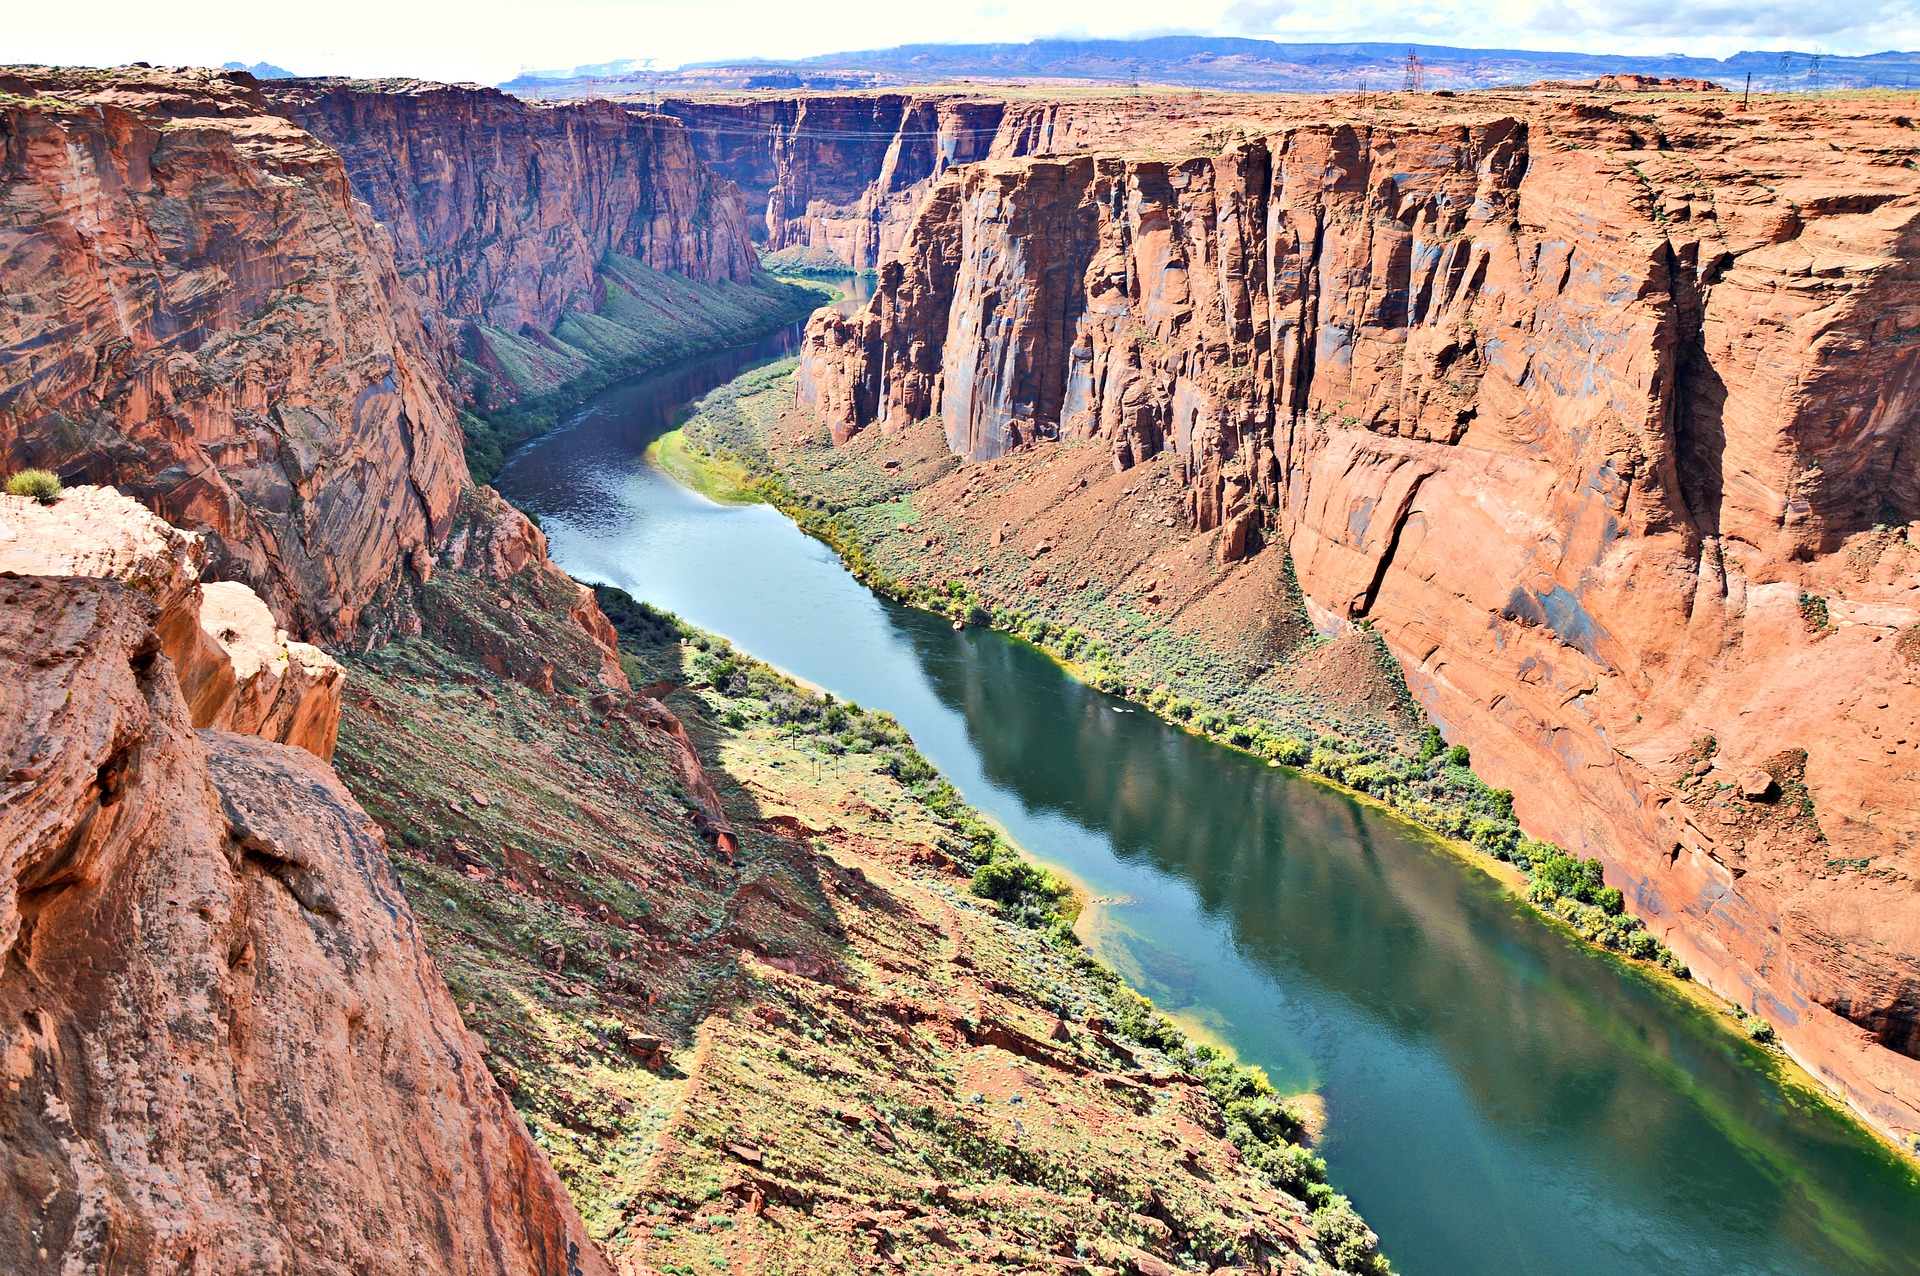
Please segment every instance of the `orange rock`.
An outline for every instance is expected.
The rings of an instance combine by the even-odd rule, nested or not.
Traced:
[[[466,1030],[395,883],[378,828],[311,753],[249,736],[195,730],[156,633],[154,602],[118,581],[48,576],[0,579],[0,645],[12,674],[0,682],[0,758],[10,789],[0,813],[0,1006],[6,1026],[0,1092],[12,1170],[0,1188],[0,1248],[15,1271],[172,1268],[189,1251],[219,1271],[262,1262],[289,1268],[515,1274],[611,1271]]]
[[[354,198],[340,156],[267,108],[251,78],[208,71],[124,68],[114,73],[18,67],[0,75],[8,163],[0,182],[0,223],[9,227],[8,302],[0,314],[0,451],[11,465],[40,464],[121,487],[173,523],[205,534],[210,565],[223,577],[249,582],[292,630],[325,638],[342,634],[408,555],[443,538],[465,473],[460,428],[429,342],[394,265],[390,238]]]
[[[1890,102],[1774,103],[1730,123],[1682,96],[1614,104],[1562,94],[1510,92],[1379,109],[1364,123],[1334,122],[1282,101],[1236,101],[1246,137],[1210,154],[1141,154],[1151,135],[1068,159],[999,156],[940,176],[861,312],[815,318],[803,342],[800,397],[839,438],[937,417],[955,454],[983,461],[1038,440],[1098,439],[1122,471],[1168,451],[1195,530],[1220,529],[1223,562],[1255,549],[1254,517],[1290,554],[1315,624],[1333,634],[1365,619],[1399,657],[1411,688],[1493,785],[1512,789],[1526,830],[1603,860],[1633,907],[1710,985],[1767,1015],[1788,1047],[1882,1129],[1920,1131],[1920,914],[1865,875],[1826,872],[1829,856],[1869,862],[1892,883],[1920,880],[1920,666],[1919,607],[1903,583],[1920,563],[1903,529],[1920,519],[1920,487],[1904,458],[1920,450],[1920,289],[1909,260],[1920,221],[1920,173],[1875,158],[1911,149],[1911,131]],[[1677,786],[1694,740],[1710,736],[1733,758],[1805,749],[1806,824],[1779,803],[1779,828],[1758,838],[1716,837]]]
[[[203,549],[199,539],[166,524],[137,502],[108,487],[71,488],[51,507],[17,497],[0,496],[0,570],[35,576],[86,576],[121,580],[148,597],[156,607],[155,631],[173,664],[194,725],[260,736],[300,747],[325,760],[331,759],[338,727],[342,673],[334,659],[311,645],[289,641],[263,602],[247,586],[234,582],[200,584]]]

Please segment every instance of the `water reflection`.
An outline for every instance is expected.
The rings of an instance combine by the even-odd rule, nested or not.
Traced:
[[[715,507],[637,462],[686,401],[753,364],[792,351],[796,330],[613,389],[508,464],[499,485],[545,518],[557,560],[580,576],[613,581],[842,696],[896,712],[931,759],[1022,843],[1116,903],[1088,912],[1088,942],[1164,1006],[1219,1034],[1286,1087],[1317,1088],[1328,1100],[1330,1166],[1408,1274],[1920,1271],[1920,1187],[1884,1148],[1772,1080],[1761,1056],[1643,975],[1568,942],[1487,880],[1371,808],[1317,785],[1197,741],[1070,680],[1026,646],[882,604],[771,509]]]

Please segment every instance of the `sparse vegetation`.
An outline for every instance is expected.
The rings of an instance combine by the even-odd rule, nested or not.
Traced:
[[[614,381],[685,356],[748,339],[805,316],[832,294],[828,287],[757,273],[750,284],[702,283],[611,254],[600,266],[606,300],[595,313],[569,313],[551,334],[539,340],[502,329],[476,328],[460,365],[461,376],[471,388],[471,407],[461,413],[468,465],[476,482],[490,482],[513,447],[554,427],[562,413]]]
[[[1304,713],[1250,690],[1244,671],[1146,625],[1109,601],[1094,608],[1076,596],[1069,602],[1074,624],[1036,613],[1044,600],[1013,607],[987,597],[976,583],[953,577],[918,586],[904,582],[882,564],[895,531],[913,520],[912,494],[922,480],[898,471],[877,475],[837,456],[782,458],[783,472],[767,449],[767,434],[791,400],[792,361],[753,371],[703,398],[675,444],[676,465],[696,469],[712,467],[746,497],[776,505],[805,531],[834,548],[853,575],[884,596],[973,625],[992,627],[1041,648],[1083,681],[1103,691],[1140,702],[1195,735],[1332,781],[1366,795],[1445,838],[1463,842],[1529,874],[1528,900],[1590,942],[1687,978],[1687,967],[1625,910],[1624,894],[1597,881],[1572,893],[1534,881],[1535,865],[1569,857],[1560,847],[1526,838],[1515,815],[1511,792],[1490,788],[1472,770],[1468,745],[1450,745],[1431,725],[1409,741],[1368,729],[1324,729],[1303,738]],[[1363,634],[1382,677],[1411,705],[1392,658],[1377,635]],[[1091,615],[1133,640],[1125,655],[1083,628]]]
[[[15,472],[5,480],[5,489],[9,495],[34,499],[44,505],[50,505],[58,501],[64,489],[57,473],[44,469],[30,468]]]
[[[1818,634],[1831,626],[1827,598],[1803,591],[1799,594],[1798,609],[1805,627],[1809,633]]]

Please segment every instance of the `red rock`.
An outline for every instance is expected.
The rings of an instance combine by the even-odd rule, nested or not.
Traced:
[[[1897,529],[1920,517],[1920,485],[1899,458],[1920,449],[1920,363],[1902,334],[1920,322],[1920,282],[1908,266],[1920,212],[1920,173],[1872,158],[1910,148],[1910,132],[1886,103],[1773,104],[1732,124],[1686,101],[1647,96],[1622,109],[1564,95],[1510,93],[1380,111],[1367,124],[1332,123],[1280,101],[1239,101],[1249,137],[1210,155],[991,159],[940,176],[863,310],[815,318],[804,340],[798,392],[837,439],[937,416],[955,453],[978,461],[1051,437],[1101,440],[1122,470],[1171,450],[1195,531],[1223,529],[1221,558],[1254,547],[1252,515],[1289,551],[1315,624],[1330,634],[1365,619],[1399,658],[1411,688],[1495,786],[1513,789],[1525,829],[1601,859],[1634,908],[1711,987],[1765,1003],[1788,1047],[1882,1129],[1920,1131],[1920,912],[1891,906],[1858,876],[1825,873],[1826,856],[1852,855],[1920,876],[1920,770],[1898,761],[1920,747],[1915,668],[1886,641],[1920,623],[1903,581],[1917,566]],[[1708,735],[1733,757],[1806,749],[1806,783],[1825,844],[1767,841],[1774,871],[1736,873],[1674,784],[1694,741]],[[1827,617],[1814,632],[1798,602],[1804,590]]]
[[[592,311],[602,298],[596,270],[607,253],[623,255],[703,281],[746,282],[754,266],[739,190],[698,162],[685,127],[667,116],[637,112],[608,101],[545,104],[524,102],[495,89],[407,80],[297,80],[262,84],[266,103],[343,154],[357,192],[392,233],[398,262],[432,323],[442,316],[517,331],[527,325],[548,333],[568,311]],[[449,343],[458,338],[457,324],[440,334]]]
[[[0,495],[0,570],[35,576],[86,576],[121,580],[148,597],[156,607],[155,631],[173,665],[194,725],[255,735],[301,747],[326,761],[332,757],[339,719],[342,671],[331,656],[307,644],[289,641],[257,594],[239,582],[200,583],[204,551],[199,539],[170,526],[136,502],[109,488],[73,487],[53,506]]]
[[[0,810],[0,949],[10,968],[0,994],[8,1038],[0,1097],[12,1170],[0,1188],[0,1250],[10,1271],[173,1269],[184,1252],[219,1270],[259,1262],[306,1269],[496,1273],[612,1271],[467,1033],[393,878],[378,828],[311,753],[249,736],[195,729],[152,624],[154,602],[114,580],[19,576],[0,591],[0,649],[12,674],[0,682],[0,764],[16,774],[50,739],[61,743]],[[83,653],[55,663],[33,658],[55,648]]]
[[[40,464],[121,487],[173,523],[206,533],[210,567],[253,586],[291,629],[324,637],[341,635],[412,551],[434,545],[446,531],[465,471],[458,422],[429,343],[399,278],[389,240],[354,196],[339,155],[269,111],[250,78],[203,71],[14,69],[0,75],[0,192],[8,281],[0,328],[0,453],[11,465]]]

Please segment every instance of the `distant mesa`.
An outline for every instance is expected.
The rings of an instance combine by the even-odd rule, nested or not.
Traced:
[[[230,61],[223,64],[221,69],[231,71],[245,71],[262,80],[300,78],[297,74],[272,63],[258,62],[249,65],[236,61]]]
[[[1238,91],[1321,93],[1398,89],[1407,81],[1407,43],[1296,43],[1234,37],[1168,36],[1133,40],[1044,40],[1023,44],[926,44],[838,53],[793,60],[694,64],[671,70],[628,61],[551,71],[527,71],[499,87],[523,96],[575,96],[589,92],[867,89],[970,80],[1040,84],[1160,85]],[[1710,91],[1706,85],[1745,85],[1749,76],[1755,92],[1911,86],[1920,80],[1920,52],[1888,52],[1848,57],[1793,51],[1746,51],[1721,59],[1671,54],[1640,56],[1481,48],[1415,45],[1425,89],[1450,91],[1534,85],[1544,81],[1606,91]]]

